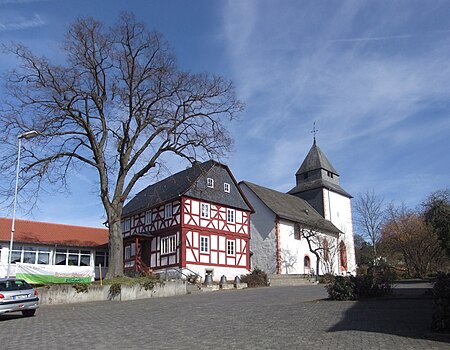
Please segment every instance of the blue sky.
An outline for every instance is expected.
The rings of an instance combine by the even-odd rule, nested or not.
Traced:
[[[92,16],[107,23],[113,24],[121,10],[131,11],[149,27],[162,32],[174,50],[181,70],[218,73],[234,81],[239,97],[246,105],[246,111],[229,127],[235,139],[234,151],[225,160],[238,180],[246,180],[286,192],[295,185],[295,173],[312,145],[312,126],[316,121],[318,144],[340,174],[342,187],[355,196],[367,189],[372,189],[388,202],[403,203],[414,208],[433,191],[450,187],[450,36],[450,1],[300,1],[296,0],[188,1],[101,1],[91,0],[64,1],[0,0],[0,43],[20,41],[36,52],[55,59],[61,59],[60,44],[68,25],[78,17]],[[20,211],[17,217],[63,223],[100,226],[104,217],[91,172],[73,174],[71,193],[45,195],[41,199],[39,208],[31,216]],[[10,56],[0,55],[0,74],[18,63]],[[170,163],[172,173],[185,168],[185,163]],[[140,183],[135,192],[149,184]]]

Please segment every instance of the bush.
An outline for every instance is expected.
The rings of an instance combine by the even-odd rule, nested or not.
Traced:
[[[449,332],[450,330],[450,274],[440,273],[437,277],[433,289],[433,296],[434,300],[432,320],[432,328],[434,331]]]
[[[326,288],[330,299],[335,300],[354,300],[358,298],[355,292],[356,287],[351,277],[336,276],[331,282],[326,285]]]
[[[248,288],[249,287],[254,287],[267,286],[268,284],[268,278],[267,273],[257,268],[256,268],[249,274],[245,275],[241,275],[240,279],[242,283],[247,283]]]
[[[355,300],[360,298],[380,296],[390,294],[392,285],[395,275],[392,274],[390,268],[386,266],[375,266],[368,269],[368,270],[366,275],[359,275],[355,277],[351,276],[337,276],[330,280],[330,281],[326,286],[330,299],[335,300]]]

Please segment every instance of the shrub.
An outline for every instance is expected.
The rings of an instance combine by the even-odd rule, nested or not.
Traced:
[[[449,332],[450,330],[450,274],[440,273],[437,277],[433,289],[433,296],[434,300],[432,320],[432,328],[434,331]]]
[[[335,300],[355,300],[360,298],[380,296],[390,294],[392,285],[395,275],[393,274],[388,266],[376,266],[369,268],[366,275],[359,275],[355,277],[351,276],[337,276],[330,280],[330,281],[326,286],[330,299]]]
[[[256,268],[249,274],[245,275],[241,275],[240,279],[242,283],[247,283],[248,288],[249,287],[254,287],[267,286],[268,284],[268,278],[267,273],[257,268]]]
[[[335,300],[354,300],[358,298],[355,292],[356,287],[354,283],[350,277],[336,276],[333,281],[326,285],[326,288],[330,299]]]

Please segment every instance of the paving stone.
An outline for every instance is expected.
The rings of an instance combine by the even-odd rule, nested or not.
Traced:
[[[5,350],[22,348],[45,349],[225,349],[449,349],[450,345],[446,338],[433,341],[429,328],[431,317],[432,300],[424,298],[382,299],[348,302],[325,301],[326,293],[322,286],[278,287],[201,293],[178,297],[120,302],[100,302],[80,304],[44,306],[39,309],[35,317],[27,318],[12,315],[0,316],[0,349]]]

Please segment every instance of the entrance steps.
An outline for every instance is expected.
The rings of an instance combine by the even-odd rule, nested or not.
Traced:
[[[308,285],[315,284],[314,278],[308,275],[298,274],[269,274],[268,277],[270,281],[270,286],[293,286]]]

